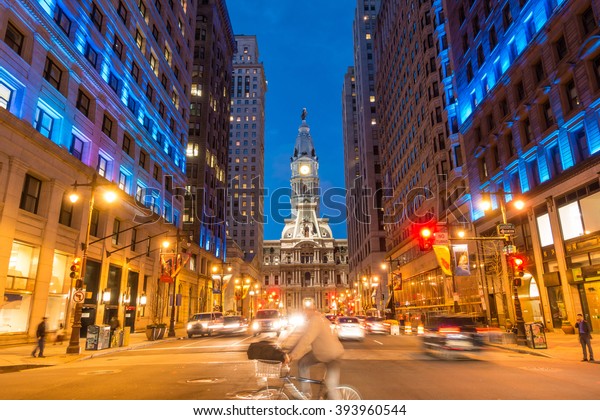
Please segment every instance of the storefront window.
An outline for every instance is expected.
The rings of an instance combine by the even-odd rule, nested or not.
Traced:
[[[597,211],[600,207],[600,193],[596,193],[580,200],[581,211],[586,234],[598,231],[600,231],[600,212]]]
[[[537,225],[540,239],[540,243],[541,247],[545,247],[554,243],[553,238],[549,216],[547,213],[537,217]]]
[[[13,242],[11,253],[9,261],[6,289],[3,298],[3,303],[0,307],[0,333],[5,332],[25,332],[27,329],[32,298],[32,294],[34,290],[38,261],[38,252],[34,247],[18,242]]]
[[[584,232],[582,220],[578,202],[574,202],[559,208],[559,215],[562,229],[563,239],[567,240],[578,237],[584,234]]]

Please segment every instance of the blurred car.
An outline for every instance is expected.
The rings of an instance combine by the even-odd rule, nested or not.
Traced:
[[[325,317],[333,324],[334,324],[336,319],[336,315],[332,314],[326,314]]]
[[[384,322],[385,320],[380,317],[368,316],[365,320],[365,329],[367,333],[372,334],[390,334],[390,325]]]
[[[365,331],[358,318],[354,317],[346,316],[341,316],[336,318],[335,323],[335,331],[337,335],[340,340],[348,340],[352,339],[362,341],[365,336]]]
[[[355,315],[355,317],[359,319],[359,321],[364,328],[366,321],[366,316],[364,315]]]
[[[223,314],[220,312],[206,312],[202,313],[198,313],[191,316],[186,326],[187,334],[190,339],[195,335],[205,336],[206,335],[210,336],[220,331],[223,327]]]
[[[221,329],[221,333],[230,335],[241,334],[248,332],[248,322],[244,317],[236,315],[232,315],[230,316],[225,316],[223,319],[223,328]]]
[[[477,329],[478,325],[471,317],[462,315],[444,315],[446,316],[432,317],[430,319],[427,328],[422,337],[423,346],[425,351],[430,353],[439,354],[446,358],[450,357],[459,358],[466,356],[470,353],[482,350],[483,346],[483,338]]]
[[[283,324],[281,320],[281,316],[279,311],[275,309],[262,309],[257,311],[254,319],[252,322],[252,332],[254,336],[258,336],[260,334],[264,332],[275,332],[278,337],[283,329]]]

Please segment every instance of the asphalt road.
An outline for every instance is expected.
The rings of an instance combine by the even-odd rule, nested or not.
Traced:
[[[466,360],[447,360],[422,353],[418,337],[371,335],[362,342],[345,342],[346,353],[342,362],[342,382],[350,384],[359,391],[364,399],[385,400],[597,400],[600,381],[600,365],[551,359],[496,349],[486,350]],[[0,375],[1,400],[223,400],[236,391],[258,387],[252,362],[247,360],[246,350],[250,342],[260,339],[249,336],[223,337],[209,337],[158,342],[144,348],[116,353],[56,366],[24,370]]]

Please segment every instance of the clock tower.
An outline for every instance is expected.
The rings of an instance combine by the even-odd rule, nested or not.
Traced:
[[[349,313],[354,312],[355,297],[349,291],[348,276],[347,239],[335,240],[328,219],[319,217],[320,192],[318,171],[319,165],[309,127],[306,120],[307,112],[304,108],[291,159],[291,217],[286,220],[280,240],[264,240],[263,259],[263,272],[267,295],[274,297],[266,300],[264,304],[279,308],[289,314],[300,311],[304,298],[312,298],[316,303],[318,309],[324,312]]]

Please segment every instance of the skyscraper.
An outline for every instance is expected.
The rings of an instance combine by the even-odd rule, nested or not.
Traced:
[[[264,199],[262,191],[264,187],[264,145],[265,101],[267,85],[263,64],[259,60],[258,42],[255,36],[237,35],[235,39],[237,48],[234,55],[231,91],[231,112],[229,137],[228,182],[228,237],[237,242],[249,260],[255,259],[259,263],[262,259],[262,244],[264,236]]]
[[[84,280],[83,323],[101,323],[111,316],[124,316],[123,324],[134,328],[134,322],[147,322],[147,315],[161,315],[155,307],[142,308],[140,300],[143,295],[155,295],[158,285],[149,279],[158,278],[158,252],[150,252],[157,246],[158,236],[173,233],[180,224],[183,205],[177,197],[176,187],[185,185],[185,147],[187,143],[188,91],[190,85],[191,51],[195,5],[187,0],[172,2],[86,0],[18,2],[0,5],[0,149],[2,211],[0,218],[0,295],[13,305],[0,308],[1,325],[11,325],[6,332],[19,336],[33,330],[38,319],[45,314],[52,329],[62,322],[69,326],[71,281],[68,270],[74,257],[87,253]],[[120,188],[119,199],[113,204],[106,204],[99,193],[112,186]],[[67,193],[74,191],[88,198],[75,204],[65,200]]]
[[[599,311],[600,283],[597,276],[600,230],[597,204],[600,197],[600,132],[598,124],[598,100],[600,96],[600,54],[598,25],[600,2],[563,0],[493,2],[489,0],[470,2],[448,2],[448,23],[456,81],[460,135],[464,138],[473,221],[479,236],[498,236],[497,223],[512,227],[515,234],[510,236],[511,254],[517,253],[525,263],[522,275],[511,273],[512,268],[503,263],[506,270],[496,269],[505,257],[499,248],[482,247],[482,256],[485,263],[481,281],[490,307],[490,318],[502,324],[516,315],[515,301],[518,295],[524,321],[543,321],[548,328],[560,328],[563,322],[573,322],[576,313],[583,313],[595,331],[600,330],[600,321],[593,315]],[[485,199],[492,210],[485,213],[480,204]],[[518,198],[524,201],[525,209],[514,206]]]
[[[189,140],[187,148],[187,175],[188,179],[186,205],[184,217],[184,228],[191,233],[195,242],[222,261],[226,258],[226,223],[228,151],[230,107],[230,92],[233,54],[235,49],[235,41],[225,0],[207,0],[199,3],[196,16],[195,39],[193,55],[189,128]]]
[[[379,136],[378,105],[375,82],[376,66],[374,51],[374,36],[380,0],[358,0],[353,24],[354,46],[354,60],[353,77],[349,80],[347,74],[344,86],[344,146],[347,157],[354,157],[354,162],[347,161],[346,180],[348,217],[349,257],[350,276],[355,286],[365,279],[376,278],[382,282],[376,301],[381,311],[387,296],[387,270],[380,268],[386,257],[386,235],[383,224],[381,145]],[[364,302],[367,307],[371,303]]]
[[[384,226],[387,231],[387,255],[394,275],[402,275],[403,282],[394,285],[394,302],[408,302],[412,307],[410,312],[442,311],[460,309],[455,303],[456,296],[465,296],[463,309],[472,312],[482,311],[476,287],[472,287],[474,280],[465,281],[460,284],[465,289],[457,290],[451,274],[441,269],[433,251],[421,251],[416,236],[417,229],[429,223],[453,221],[457,218],[454,214],[467,201],[462,170],[464,162],[458,130],[452,68],[445,24],[446,14],[441,0],[426,2],[406,2],[398,0],[382,0],[375,30],[375,53],[377,114],[382,158]]]

